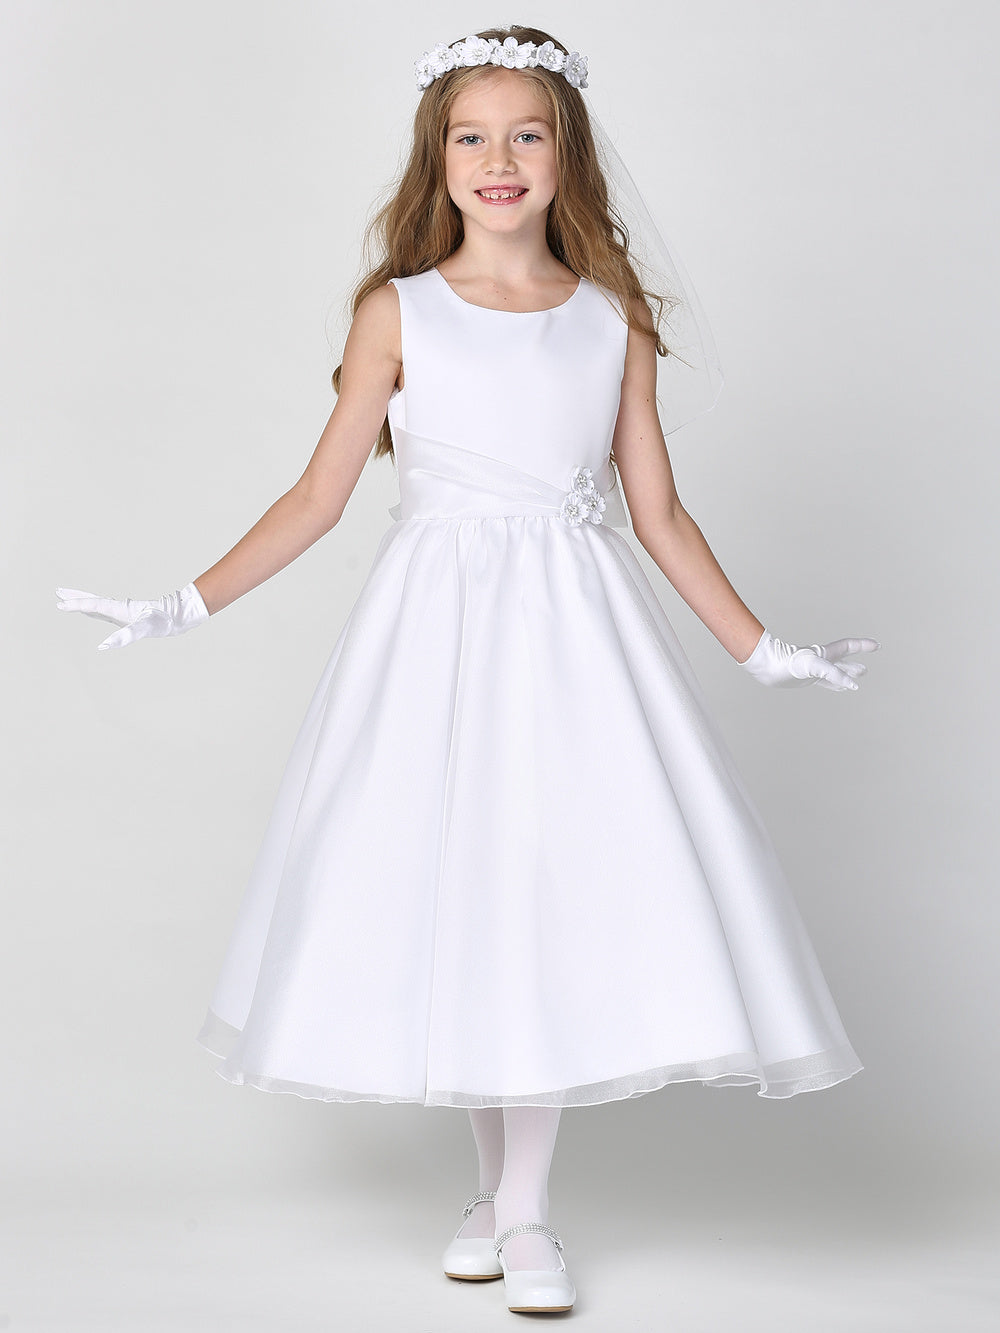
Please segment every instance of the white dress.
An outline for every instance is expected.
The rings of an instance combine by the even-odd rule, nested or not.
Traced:
[[[400,301],[405,385],[388,404],[401,495],[358,600],[339,634],[292,750],[199,1039],[229,1082],[333,1101],[411,1102],[462,1107],[595,1104],[644,1094],[677,1080],[755,1084],[760,1095],[780,1098],[835,1084],[860,1070],[781,868],[669,622],[619,526],[629,523],[609,454],[619,401],[628,329],[603,292],[585,280],[555,309],[526,313],[490,310],[465,302],[435,269],[395,282]],[[577,468],[588,468],[606,505],[602,522],[570,521]]]

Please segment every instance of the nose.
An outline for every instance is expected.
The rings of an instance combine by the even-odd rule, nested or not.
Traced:
[[[508,174],[516,169],[512,152],[507,144],[498,144],[486,150],[483,166],[484,171],[489,174]]]

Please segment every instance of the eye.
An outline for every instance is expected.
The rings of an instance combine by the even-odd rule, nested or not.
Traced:
[[[471,133],[459,137],[459,138],[456,142],[463,144],[468,144],[468,141],[479,139],[479,136]]]
[[[517,137],[520,139],[526,141],[535,141],[539,140],[541,136],[534,132],[523,132]]]

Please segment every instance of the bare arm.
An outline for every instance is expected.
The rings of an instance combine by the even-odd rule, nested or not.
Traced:
[[[636,537],[684,600],[738,663],[749,658],[765,628],[746,606],[731,585],[696,523],[681,505],[675,486],[666,444],[656,410],[656,353],[650,341],[630,328],[620,406],[613,442],[614,450]],[[638,312],[652,327],[645,305]]]
[[[391,284],[372,292],[359,307],[345,345],[340,395],[305,471],[292,488],[280,497],[227,554],[194,581],[210,614],[214,614],[291,563],[337,524],[373,447],[384,417],[389,396],[402,367],[398,295]]]

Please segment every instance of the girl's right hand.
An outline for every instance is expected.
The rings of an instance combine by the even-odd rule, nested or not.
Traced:
[[[815,682],[834,691],[858,690],[856,678],[868,671],[864,663],[843,661],[848,656],[877,650],[880,644],[872,638],[844,638],[825,645],[815,644],[803,649],[775,638],[765,630],[749,659],[739,664],[762,684],[781,687],[800,686]]]
[[[209,617],[209,612],[195,584],[191,582],[183,588],[153,601],[127,599],[121,600],[105,598],[81,590],[56,588],[57,609],[78,612],[123,627],[98,645],[98,650],[124,646],[141,638],[174,636],[188,631]]]

